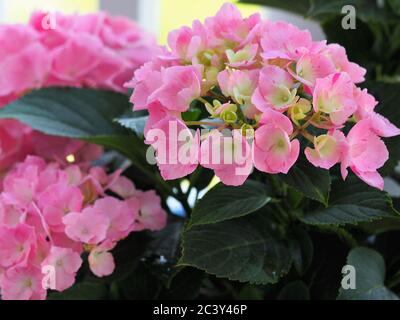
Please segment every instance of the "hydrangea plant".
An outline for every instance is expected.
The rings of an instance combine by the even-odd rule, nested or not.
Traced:
[[[3,57],[0,96],[3,107],[0,111],[0,165],[2,184],[0,190],[0,286],[2,299],[87,298],[138,299],[152,298],[319,299],[398,299],[398,263],[391,259],[386,280],[384,256],[366,246],[380,247],[388,230],[398,229],[400,217],[392,198],[384,191],[385,177],[393,159],[391,143],[400,133],[389,113],[381,110],[377,100],[363,84],[368,71],[347,57],[345,48],[338,44],[313,40],[309,31],[300,29],[289,23],[265,20],[257,13],[245,19],[233,4],[225,4],[214,16],[170,32],[167,47],[158,47],[149,36],[128,20],[103,14],[80,16],[55,15],[56,28],[43,28],[44,13],[35,13],[28,25],[0,26]],[[341,272],[344,265],[352,265],[358,273],[356,289],[349,291],[341,284]]]

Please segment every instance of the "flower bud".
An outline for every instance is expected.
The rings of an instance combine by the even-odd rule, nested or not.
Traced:
[[[237,113],[231,110],[227,109],[221,112],[220,117],[226,124],[231,124],[235,123],[238,119]]]
[[[289,108],[288,112],[293,122],[297,125],[299,125],[299,121],[304,119],[305,118],[306,118],[307,113],[311,111],[311,103],[307,99],[301,98],[298,101]]]

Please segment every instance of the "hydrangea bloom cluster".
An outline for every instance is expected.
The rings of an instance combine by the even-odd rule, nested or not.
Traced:
[[[91,271],[98,277],[110,275],[115,267],[113,256],[110,252],[119,240],[123,239],[132,232],[146,230],[161,230],[166,224],[166,212],[162,209],[159,198],[154,191],[142,191],[135,189],[133,183],[118,172],[108,175],[102,167],[94,167],[85,172],[75,164],[61,169],[58,163],[47,163],[44,159],[34,156],[28,156],[24,162],[17,164],[15,168],[7,174],[3,182],[3,191],[0,195],[0,286],[2,299],[45,299],[47,286],[53,290],[62,291],[72,286],[75,281],[76,274],[82,263],[81,255],[84,251],[88,252],[88,260]],[[109,196],[109,190],[119,197]]]
[[[307,158],[314,166],[328,169],[340,162],[342,175],[345,180],[349,168],[359,177],[372,186],[383,189],[383,180],[377,171],[388,160],[388,151],[381,137],[392,137],[400,134],[400,130],[374,111],[377,101],[365,90],[360,89],[357,84],[363,82],[366,70],[348,60],[345,49],[339,45],[313,41],[309,31],[300,29],[288,23],[262,20],[258,14],[243,18],[235,5],[225,4],[215,16],[206,19],[204,23],[195,20],[192,27],[184,27],[169,34],[168,49],[137,71],[128,86],[135,88],[131,99],[135,110],[148,110],[149,116],[145,132],[147,143],[153,144],[161,174],[166,179],[176,179],[193,172],[198,165],[213,169],[224,184],[239,185],[244,182],[254,167],[263,172],[272,174],[287,173],[299,158],[302,142],[308,143],[304,151]],[[243,166],[244,162],[224,161],[226,156],[218,163],[209,160],[210,154],[217,150],[245,154],[241,157],[251,162],[251,166]],[[153,130],[164,131],[166,150],[158,150],[152,138]],[[189,150],[190,154],[184,163],[176,161],[177,157],[168,152],[174,146]],[[180,131],[191,137],[187,142],[171,134],[171,122]],[[199,109],[203,118],[187,121],[187,115],[195,109]],[[206,135],[198,133],[201,127],[212,128]],[[354,124],[347,136],[341,129]],[[231,129],[228,138],[224,129]],[[164,162],[159,159],[169,154]],[[193,133],[188,128],[198,130]]]
[[[2,73],[0,80],[0,107],[16,99],[22,95],[34,89],[53,86],[66,86],[99,88],[122,92],[126,90],[122,85],[130,79],[137,68],[150,59],[158,49],[154,38],[142,30],[133,22],[121,17],[111,17],[104,13],[84,15],[65,15],[54,13],[37,12],[33,14],[28,25],[0,25],[0,69]],[[60,160],[69,154],[74,154],[77,161],[89,160],[98,157],[99,149],[92,146],[88,147],[84,143],[61,138],[49,137],[33,131],[28,127],[12,120],[0,120],[0,171],[7,169],[14,161],[21,161],[29,154],[37,154],[43,157]]]

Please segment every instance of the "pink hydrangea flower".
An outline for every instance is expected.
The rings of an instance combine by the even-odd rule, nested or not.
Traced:
[[[314,138],[314,149],[307,147],[305,150],[305,154],[307,158],[314,166],[319,167],[326,169],[329,169],[342,160],[345,152],[347,151],[346,139],[343,133],[337,130],[333,130],[323,135],[318,136]]]
[[[292,104],[296,95],[296,89],[292,88],[293,84],[293,79],[288,72],[276,66],[271,65],[263,68],[260,72],[259,84],[252,98],[253,104],[261,111],[265,111],[269,108],[272,108],[276,110],[283,111],[287,109],[290,104]]]
[[[334,125],[340,126],[344,124],[349,117],[357,110],[357,104],[355,100],[353,91],[354,85],[349,76],[345,73],[336,73],[324,78],[317,79],[313,94],[313,104],[316,112],[320,111],[329,114],[330,119]]]
[[[172,117],[168,117],[156,123],[151,131],[151,135],[146,135],[146,143],[150,144],[155,148],[158,166],[164,179],[169,180],[178,179],[191,173],[198,167],[199,135],[197,132],[194,136],[192,133],[183,122],[176,118]]]
[[[300,152],[300,145],[311,143],[304,151],[311,165],[328,169],[347,158],[349,144],[342,132],[345,124],[365,120],[369,121],[370,133],[379,137],[397,136],[400,131],[386,119],[374,112],[377,102],[368,92],[357,87],[357,83],[364,81],[366,70],[349,60],[343,47],[323,41],[313,41],[310,32],[284,22],[263,21],[258,14],[245,18],[233,4],[225,4],[215,15],[202,22],[196,20],[191,27],[183,27],[170,33],[168,40],[169,47],[138,71],[127,86],[135,89],[131,99],[135,110],[146,110],[150,113],[144,132],[147,143],[157,150],[155,160],[164,179],[176,179],[192,173],[197,166],[199,156],[201,166],[209,168],[226,184],[239,185],[245,181],[251,170],[240,176],[235,173],[239,166],[233,164],[223,157],[220,163],[209,163],[208,158],[229,148],[237,150],[248,145],[253,149],[251,160],[256,169],[270,173],[287,173],[296,161]],[[254,140],[248,139],[241,144],[229,143],[226,138],[248,130],[255,134]],[[190,138],[190,143],[183,144],[176,133],[170,133],[168,123],[172,119],[180,131]],[[178,155],[184,145],[184,151],[194,151],[185,163],[181,163]],[[200,114],[197,119],[185,120],[196,113]],[[212,138],[225,143],[211,143]],[[385,157],[384,152],[380,157],[381,163]],[[157,135],[162,143],[154,141]],[[230,130],[229,134],[221,134],[226,130]],[[190,135],[189,129],[195,130]]]
[[[89,168],[72,165],[66,168],[58,163],[49,163],[40,157],[30,156],[24,162],[16,164],[13,170],[6,174],[0,196],[0,288],[3,299],[45,299],[47,288],[62,291],[72,286],[75,282],[75,277],[82,263],[81,254],[85,251],[89,252],[89,264],[94,274],[101,277],[111,274],[115,267],[111,251],[119,241],[128,236],[131,232],[145,230],[160,230],[165,226],[167,215],[161,206],[161,200],[154,191],[141,192],[135,188],[133,182],[121,176],[120,170],[108,175],[104,168],[98,167]],[[105,195],[109,189],[126,196],[124,200]]]
[[[267,21],[264,25],[262,35],[261,43],[263,51],[262,55],[265,60],[280,58],[290,60],[296,60],[306,51],[310,50],[313,45],[311,34],[308,30],[301,30],[293,25],[283,22],[273,22]]]
[[[155,231],[163,229],[166,225],[167,219],[167,215],[165,211],[161,205],[160,199],[153,190],[143,192],[138,192],[134,198],[127,199],[128,206],[132,208],[136,206],[139,201],[139,215],[136,217],[135,228],[138,231],[146,229],[150,230]]]
[[[233,101],[244,107],[243,108],[244,115],[250,118],[254,117],[259,111],[253,104],[251,100],[258,83],[258,70],[244,71],[237,70],[235,71],[230,71],[226,70],[218,74],[218,82],[223,94],[228,97],[231,97]]]
[[[213,170],[218,178],[225,184],[235,186],[242,185],[251,173],[253,168],[251,154],[251,148],[246,139],[239,130],[233,131],[232,136],[226,137],[220,132],[217,130],[213,130],[201,144],[201,154],[200,159],[202,166]]]
[[[35,267],[31,266],[27,267],[21,267],[17,266],[6,271],[2,283],[2,289],[1,293],[2,299],[7,300],[41,300],[45,299],[46,295],[46,291],[42,285],[43,275],[41,272],[40,268]]]
[[[82,260],[79,254],[68,248],[62,248],[54,246],[51,249],[49,254],[46,258],[42,263],[42,267],[50,266],[54,268],[55,276],[55,287],[50,289],[59,291],[63,291],[70,287],[74,284],[77,271],[78,271],[82,264]]]
[[[287,173],[296,161],[299,155],[300,145],[298,139],[290,140],[290,136],[293,132],[293,128],[289,119],[281,114],[271,110],[267,113],[264,114],[263,122],[266,123],[255,131],[255,137],[253,146],[254,164],[258,170],[269,173]]]
[[[383,179],[377,171],[377,169],[381,168],[388,159],[389,157],[388,151],[384,143],[380,138],[373,130],[369,120],[362,120],[353,127],[347,136],[348,150],[342,162],[341,167],[343,179],[347,177],[347,168],[350,167],[351,169],[357,176],[368,184],[379,189],[383,190],[384,184]]]
[[[109,251],[116,245],[111,242],[105,242],[98,246],[97,246],[91,250],[88,259],[90,268],[93,273],[98,277],[102,277],[107,276],[112,274],[115,268],[115,262],[113,256]]]
[[[82,209],[83,203],[83,196],[79,188],[70,186],[64,183],[60,183],[58,184],[54,184],[48,187],[45,192],[41,193],[38,197],[38,205],[52,231],[57,232],[63,232],[64,226],[62,219],[65,215],[71,212],[78,212]]]
[[[349,61],[346,53],[345,48],[337,44],[328,44],[325,50],[325,54],[331,59],[334,64],[336,68],[337,72],[346,72],[354,83],[359,83],[364,81],[365,79],[366,70],[355,63]]]
[[[201,95],[201,90],[202,68],[199,66],[176,66],[163,70],[161,74],[163,85],[158,89],[149,97],[150,101],[158,101],[167,109],[173,111],[178,111],[185,112],[189,107],[190,103]]]
[[[88,207],[81,212],[73,212],[68,214],[62,219],[65,226],[65,232],[71,239],[88,244],[97,244],[105,240],[110,223],[110,219],[107,217],[98,213],[98,211],[92,207]]]
[[[35,236],[33,228],[24,224],[20,224],[15,227],[11,228],[3,226],[0,227],[0,266],[7,268],[18,264],[22,265],[26,264],[30,254],[35,244]]]
[[[133,22],[123,17],[111,17],[104,13],[84,15],[64,15],[60,13],[51,14],[56,23],[56,28],[47,28],[42,24],[50,15],[46,12],[37,12],[32,15],[28,25],[0,25],[0,49],[2,77],[0,77],[0,108],[17,99],[24,94],[34,89],[52,86],[66,86],[100,88],[121,92],[126,92],[124,85],[130,78],[135,70],[160,52],[154,37],[146,33]],[[37,133],[25,125],[19,124],[20,129],[16,132],[13,128],[17,126],[1,119],[0,124],[0,171],[7,170],[14,162],[23,161],[28,154],[36,154],[51,160],[56,160],[66,164],[65,158],[69,155],[74,155],[76,162],[87,164],[98,157],[103,149],[93,145],[64,138],[57,138]]]

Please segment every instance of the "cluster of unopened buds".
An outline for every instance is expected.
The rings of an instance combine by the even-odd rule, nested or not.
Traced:
[[[284,22],[263,21],[258,14],[243,19],[235,5],[225,4],[217,14],[204,22],[194,21],[192,28],[184,27],[169,34],[169,49],[138,70],[128,86],[135,88],[131,99],[135,110],[148,110],[149,116],[145,131],[146,142],[156,149],[156,159],[162,175],[166,179],[180,178],[194,171],[199,164],[213,170],[223,183],[231,185],[241,185],[254,168],[267,173],[287,173],[299,158],[301,145],[305,144],[305,156],[314,166],[328,169],[340,162],[342,177],[346,178],[349,168],[369,185],[383,189],[383,179],[377,171],[388,160],[388,151],[381,137],[392,137],[400,134],[400,130],[382,116],[374,112],[377,102],[371,94],[355,85],[364,81],[365,69],[349,61],[344,48],[339,45],[313,41],[310,32]],[[347,136],[341,130],[353,124]]]
[[[82,264],[81,253],[87,252],[90,269],[98,277],[108,276],[113,272],[115,265],[111,251],[119,241],[127,237],[130,233],[145,230],[160,230],[165,226],[167,216],[160,203],[160,199],[154,191],[142,191],[135,189],[133,183],[118,172],[108,175],[102,167],[94,167],[86,171],[75,165],[62,168],[57,163],[48,163],[40,157],[29,156],[5,176],[3,183],[3,190],[0,196],[0,286],[2,299],[45,299],[48,289],[62,291],[74,285],[76,275]]]
[[[126,92],[123,84],[131,78],[135,70],[152,57],[159,50],[154,37],[146,33],[133,22],[123,17],[113,17],[103,13],[83,15],[64,15],[59,13],[37,12],[31,16],[30,22],[26,25],[0,25],[0,69],[2,73],[0,80],[0,108],[35,89],[50,87],[85,87],[106,89],[119,92]],[[14,120],[0,120],[0,172],[8,169],[16,161],[21,161],[29,154],[35,154],[48,159],[64,160],[67,155],[74,154],[76,161],[82,162],[96,159],[101,151],[100,148],[80,141],[44,135]]]

